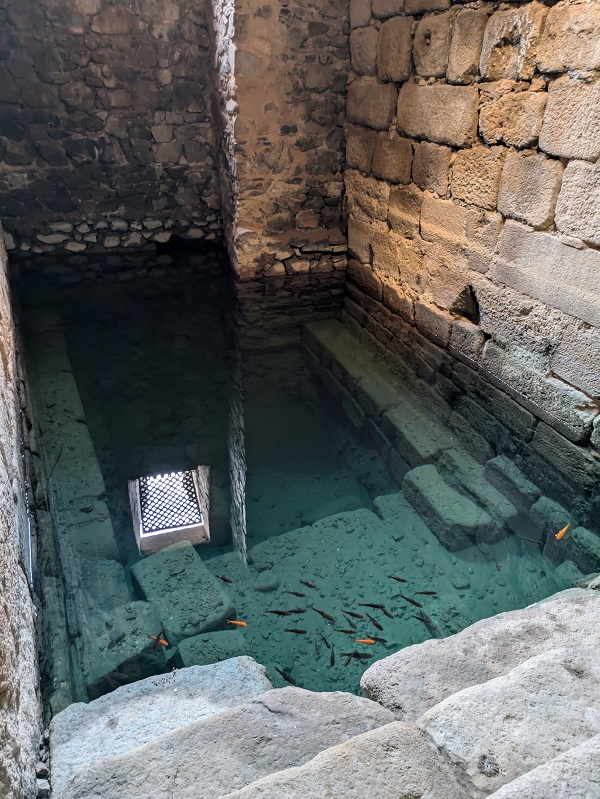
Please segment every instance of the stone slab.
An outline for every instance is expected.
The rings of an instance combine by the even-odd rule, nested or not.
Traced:
[[[600,592],[577,588],[564,591],[526,608],[499,614],[480,621],[445,639],[429,640],[406,648],[374,664],[362,676],[361,687],[365,695],[393,711],[397,718],[409,721],[415,721],[428,710],[452,695],[468,687],[486,682],[509,671],[531,657],[558,647],[578,645],[590,641],[600,645]]]
[[[83,558],[78,559],[81,577],[81,589],[87,596],[87,600],[90,607],[97,606],[111,611],[115,606],[125,604],[131,599],[123,567],[118,561],[95,558]]]
[[[525,476],[511,460],[505,456],[501,455],[488,461],[485,467],[485,474],[490,483],[505,495],[520,511],[527,512],[535,501],[539,498],[541,493],[538,487],[531,482]]]
[[[242,632],[236,630],[207,633],[187,638],[180,642],[177,648],[177,659],[183,667],[204,666],[225,661],[245,655],[248,650],[247,642]]]
[[[395,445],[400,453],[411,466],[416,467],[435,460],[443,450],[452,447],[457,441],[449,429],[439,423],[431,414],[427,415],[418,411],[415,403],[405,402],[392,408],[384,414],[382,422],[383,431]]]
[[[379,799],[405,799],[421,796],[431,799],[466,799],[467,795],[457,783],[451,770],[425,737],[415,726],[401,722],[395,722],[359,736],[319,754],[304,766],[284,770],[227,795],[222,799],[296,799],[303,796],[312,799],[364,799],[366,785],[370,796]]]
[[[416,468],[406,474],[403,483],[403,493],[431,530],[446,548],[452,551],[468,548],[476,541],[488,541],[496,539],[499,526],[486,511],[476,505],[467,497],[459,493],[446,482],[434,465],[428,464]]]
[[[60,797],[73,777],[109,756],[124,754],[158,737],[272,689],[264,668],[248,657],[240,657],[209,666],[194,666],[173,671],[169,674],[153,676],[122,687],[88,704],[80,703],[72,704],[53,718],[50,727],[53,790],[56,797]]]
[[[200,557],[190,543],[182,542],[143,559],[134,564],[131,570],[133,581],[143,596],[155,606],[168,641],[176,645],[181,639],[225,626],[227,619],[234,618],[235,611],[230,597],[208,570]]]
[[[597,658],[598,641],[569,647],[553,649],[529,659],[504,675],[451,696],[427,712],[419,721],[419,725],[453,764],[461,769],[474,790],[481,790],[485,795],[559,754],[600,733],[600,711],[597,703],[600,692],[600,665]]]
[[[129,753],[108,758],[76,776],[59,799],[121,799],[125,796],[159,799],[212,799],[241,788],[258,779],[279,770],[304,764],[321,751],[355,736],[393,721],[392,713],[368,700],[340,692],[315,693],[292,687],[269,691],[256,698],[162,736]]]

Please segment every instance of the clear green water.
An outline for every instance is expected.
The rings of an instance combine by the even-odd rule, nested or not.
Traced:
[[[214,528],[215,543],[196,549],[211,572],[230,581],[223,584],[246,628],[228,632],[239,637],[244,652],[267,666],[274,686],[286,685],[275,666],[305,689],[359,691],[360,674],[377,659],[430,637],[450,634],[483,617],[529,604],[572,584],[576,570],[552,565],[539,550],[511,535],[494,545],[475,546],[453,553],[443,548],[404,498],[379,456],[363,441],[304,365],[298,346],[281,351],[243,354],[247,472],[248,568],[244,567],[226,539],[226,513]],[[139,558],[129,511],[126,481],[143,475],[209,464],[226,508],[228,475],[227,431],[229,418],[230,358],[234,340],[228,321],[233,313],[231,286],[223,268],[222,278],[213,273],[78,284],[53,288],[28,280],[22,291],[24,334],[35,335],[36,320],[50,309],[60,317],[72,369],[96,454],[106,484],[107,502],[118,540],[121,561],[129,580],[129,569]],[[167,669],[180,664],[175,647],[169,647]],[[36,347],[30,347],[31,377],[36,380]],[[373,644],[356,644],[356,638],[381,638]],[[349,659],[343,654],[357,651],[371,657]],[[286,617],[267,611],[301,609]],[[362,606],[366,603],[383,605],[385,610]],[[45,418],[51,421],[52,409],[45,408]]]

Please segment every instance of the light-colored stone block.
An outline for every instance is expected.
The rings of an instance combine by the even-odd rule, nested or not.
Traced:
[[[373,130],[359,126],[353,125],[348,125],[346,133],[346,162],[347,168],[359,170],[365,174],[370,175],[376,134]]]
[[[470,146],[477,138],[477,116],[478,94],[477,88],[442,85],[420,86],[414,83],[405,83],[401,89],[398,97],[397,122],[399,132],[412,137],[423,138],[442,144],[458,147]]]
[[[600,39],[597,34],[600,27],[600,4],[595,0],[591,2],[575,3],[563,0],[549,9],[542,36],[538,48],[537,60],[539,71],[544,72],[557,73],[569,71],[581,71],[596,70],[600,68]]]
[[[350,215],[348,222],[348,254],[363,263],[369,263],[371,258],[370,251],[370,240],[371,232],[368,224],[360,222]]]
[[[600,252],[588,249],[577,249],[561,242],[558,237],[544,232],[534,232],[520,224],[509,220],[506,224],[500,237],[498,258],[492,264],[492,278],[597,327],[600,327],[600,284],[598,280],[600,269]]]
[[[600,137],[596,134],[600,127],[600,80],[588,82],[575,75],[564,75],[557,79],[549,88],[547,105],[544,116],[539,142],[540,148],[551,155],[567,158],[595,160],[600,156]]]
[[[451,0],[405,0],[404,7],[405,13],[410,14],[420,14],[429,11],[443,11],[447,9],[451,6]]]
[[[355,219],[366,224],[372,221],[386,221],[388,216],[388,210],[390,195],[390,188],[388,184],[363,175],[359,172],[354,170],[346,170],[345,179],[349,213]]]
[[[488,19],[488,15],[484,10],[464,9],[459,12],[455,20],[450,49],[447,70],[447,78],[450,83],[465,84],[472,83],[479,74],[479,65],[484,34]]]
[[[423,268],[423,254],[415,242],[406,239],[398,235],[393,231],[383,231],[373,234],[371,243],[373,256],[373,270],[385,283],[388,278],[399,280],[416,289],[421,281],[421,275]]]
[[[413,58],[416,72],[420,75],[426,77],[441,77],[445,76],[448,62],[449,52],[455,15],[451,10],[441,14],[426,16],[420,20],[416,28],[413,45]]]
[[[433,191],[442,197],[446,196],[448,186],[450,163],[452,156],[452,152],[449,148],[427,142],[420,142],[415,144],[415,149],[412,164],[412,180],[419,188],[425,191]]]
[[[469,216],[477,213],[449,200],[438,199],[425,195],[422,200],[421,213],[421,234],[423,239],[430,242],[440,244],[446,247],[458,248],[466,241],[467,227]]]
[[[363,264],[354,259],[349,259],[346,274],[348,279],[352,280],[367,294],[379,300],[382,300],[382,282],[374,273],[372,267],[368,264]]]
[[[506,154],[504,148],[498,147],[489,148],[478,146],[473,148],[459,151],[457,155],[452,169],[451,184],[451,192],[455,198],[488,210],[495,210],[504,159]]]
[[[501,178],[498,200],[498,209],[503,215],[526,223],[537,229],[547,228],[552,224],[563,173],[563,167],[559,160],[550,159],[539,153],[525,153],[511,152],[507,156]]]
[[[372,172],[375,177],[393,183],[401,183],[406,184],[410,182],[412,155],[412,146],[410,140],[385,132],[380,132],[376,137],[372,162]]]
[[[404,0],[372,0],[372,8],[373,16],[380,19],[396,16],[402,13],[404,9]]]
[[[476,362],[478,361],[485,341],[485,337],[479,326],[466,319],[455,319],[453,325],[449,344],[451,348],[456,350],[463,355]]]
[[[453,317],[449,314],[436,306],[418,301],[415,304],[415,323],[418,329],[429,338],[434,339],[436,343],[446,347],[449,341],[453,323]]]
[[[371,18],[371,0],[350,0],[349,15],[350,13],[350,23],[352,28],[363,27],[369,25]]]
[[[401,236],[412,239],[418,235],[421,206],[423,199],[423,193],[415,186],[411,184],[406,186],[393,187],[390,192],[388,221],[393,231]]]
[[[413,21],[412,17],[395,17],[383,23],[380,27],[377,57],[377,67],[378,75],[381,80],[400,82],[407,80],[411,73],[411,48],[412,44],[411,31]]]
[[[518,80],[530,80],[534,75],[536,63],[536,49],[548,8],[537,2],[532,2],[523,6],[495,12],[488,21],[484,35],[480,65],[480,74],[488,80],[499,80],[508,78]]]
[[[353,29],[351,33],[350,38],[351,68],[359,75],[375,75],[377,70],[377,52],[378,32],[376,28],[371,26]]]
[[[395,111],[397,96],[397,89],[391,84],[378,84],[374,78],[364,77],[353,81],[348,89],[347,106],[347,120],[379,130],[388,129]]]
[[[571,161],[567,166],[563,177],[562,186],[556,207],[556,226],[562,232],[584,240],[591,244],[600,245],[600,162],[594,165],[581,161]]]
[[[543,116],[548,97],[545,92],[517,92],[505,94],[488,102],[483,103],[480,112],[480,131],[485,142],[489,144],[503,143],[519,148],[530,147],[536,144],[541,130]]]
[[[593,397],[600,397],[600,328],[590,326],[574,319],[570,319],[564,327],[563,332],[557,347],[552,352],[550,363],[553,372],[559,377],[570,383]]]
[[[482,210],[475,209],[476,213],[469,215],[467,219],[467,243],[464,248],[470,270],[484,273],[488,272],[495,252],[498,239],[504,221],[502,216],[498,213],[487,212]]]

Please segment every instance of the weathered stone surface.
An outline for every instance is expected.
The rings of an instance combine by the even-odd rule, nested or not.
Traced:
[[[596,799],[600,784],[598,776],[600,772],[600,736],[595,736],[518,777],[489,795],[489,799],[545,799],[550,796],[554,799]]]
[[[455,319],[452,329],[449,346],[473,361],[478,361],[485,341],[485,337],[479,326],[466,319]]]
[[[415,238],[419,231],[419,221],[423,196],[420,190],[412,185],[395,187],[390,191],[388,221],[393,231],[407,238]]]
[[[406,648],[373,664],[362,676],[361,687],[366,696],[388,708],[400,719],[414,721],[442,701],[470,686],[484,684],[535,656],[558,647],[578,646],[590,641],[590,631],[595,641],[599,634],[596,619],[600,609],[600,593],[577,588],[564,591],[527,608],[503,613],[477,622],[455,635],[442,639],[434,639]]]
[[[412,156],[412,148],[410,140],[383,132],[376,135],[372,164],[372,172],[375,177],[394,183],[410,183]]]
[[[595,160],[600,156],[600,142],[595,134],[600,126],[600,80],[588,82],[575,76],[565,75],[553,82],[548,91],[548,101],[541,130],[539,144],[540,148],[549,154],[561,157]]]
[[[364,799],[366,784],[370,794],[378,799],[401,799],[422,795],[432,799],[465,799],[466,795],[458,784],[452,771],[430,744],[424,734],[414,726],[401,722],[396,722],[356,737],[345,743],[326,750],[305,765],[274,774],[228,795],[228,799],[291,799],[300,796],[322,799],[337,797],[348,799]]]
[[[349,8],[351,28],[367,26],[370,22],[371,18],[371,0],[350,0],[350,10]]]
[[[449,486],[434,465],[428,464],[412,470],[406,474],[403,483],[403,493],[406,498],[445,547],[452,551],[464,549],[470,546],[476,541],[487,541],[496,536],[497,526],[487,512]]]
[[[89,607],[97,606],[110,610],[116,606],[126,603],[131,599],[123,567],[118,561],[93,558],[79,558],[79,565],[82,583],[81,588],[88,598]]]
[[[390,188],[388,184],[363,175],[357,171],[347,170],[345,176],[346,189],[348,200],[348,206],[351,217],[366,224],[374,220],[387,221],[390,192]]]
[[[449,54],[447,70],[447,78],[450,83],[466,84],[473,82],[479,73],[479,65],[484,34],[488,19],[488,14],[482,10],[466,9],[459,12],[455,22]]]
[[[449,430],[441,425],[435,418],[421,414],[416,407],[408,407],[399,406],[391,409],[384,415],[382,425],[383,432],[389,437],[404,458],[411,466],[415,467],[435,460],[442,451],[453,446],[454,438]]]
[[[433,339],[437,343],[446,347],[449,341],[453,323],[453,317],[449,314],[434,305],[421,302],[415,302],[415,323],[418,329],[428,337]]]
[[[475,87],[464,87],[445,85],[420,86],[414,83],[406,83],[401,89],[398,97],[397,122],[399,132],[412,137],[423,138],[442,144],[459,147],[469,146],[475,141],[477,133],[477,114],[478,92]]]
[[[597,200],[600,190],[600,163],[594,165],[580,161],[570,161],[566,168],[556,208],[556,226],[562,232],[580,238],[591,244],[600,245],[600,209]]]
[[[425,17],[421,19],[416,28],[413,45],[413,58],[416,72],[425,77],[441,77],[445,76],[448,62],[449,52],[455,15],[452,10],[441,14]]]
[[[178,646],[178,656],[183,666],[205,666],[225,661],[243,656],[247,653],[248,649],[243,632],[231,630],[203,634],[182,640]]]
[[[426,142],[420,142],[416,144],[412,163],[412,180],[420,189],[432,191],[445,198],[448,186],[450,163],[452,155],[450,148]]]
[[[481,107],[479,121],[481,134],[485,142],[489,144],[503,143],[519,148],[530,147],[536,145],[542,126],[542,121],[548,97],[545,92],[512,92],[483,103]]]
[[[565,523],[557,527],[558,515],[554,517],[552,530],[548,534],[544,548],[544,554],[555,563],[561,563],[567,560],[571,560],[584,575],[600,571],[600,535],[584,527],[576,526],[570,514],[563,513],[562,518]],[[571,526],[563,538],[557,541],[554,536],[556,532],[564,527],[568,520]]]
[[[91,25],[92,29],[95,33],[106,35],[123,35],[128,33],[133,29],[136,24],[136,19],[127,9],[117,6],[111,6],[100,12],[93,20]]]
[[[542,72],[560,73],[561,72],[594,70],[600,68],[600,44],[597,34],[600,24],[600,7],[598,2],[572,3],[563,1],[550,8],[538,48],[537,59],[538,69]]]
[[[417,285],[423,262],[422,255],[412,241],[404,239],[394,231],[385,230],[373,234],[371,242],[373,257],[373,268],[375,272],[383,281],[387,282],[386,278],[398,279],[415,289]]]
[[[162,736],[130,753],[109,758],[70,781],[63,799],[121,799],[126,795],[139,796],[152,795],[153,799],[172,797],[174,785],[180,799],[196,799],[199,795],[222,796],[276,771],[306,763],[321,751],[394,720],[391,713],[368,700],[342,693],[316,694],[297,688],[286,688],[267,692],[256,698]],[[257,750],[257,735],[262,743]]]
[[[399,15],[404,9],[404,0],[372,0],[372,8],[373,16],[377,18],[386,18]]]
[[[591,490],[600,483],[600,459],[591,454],[586,447],[579,446],[567,440],[551,427],[540,421],[536,428],[532,443],[532,447],[553,467],[573,483],[587,490]]]
[[[377,56],[377,70],[380,79],[398,82],[407,80],[410,74],[412,41],[411,37],[412,17],[395,17],[383,23],[380,29]]]
[[[450,7],[451,3],[451,0],[405,0],[404,9],[407,14],[417,14],[429,11],[442,11]]]
[[[597,278],[600,267],[600,253],[592,250],[580,250],[564,244],[555,236],[542,232],[534,232],[516,222],[508,220],[500,237],[499,256],[493,263],[491,272],[493,279],[506,284],[534,298],[540,300],[592,325],[600,326],[600,285]]]
[[[350,216],[348,220],[348,249],[349,255],[356,258],[363,263],[369,263],[371,259],[370,246],[370,227],[367,223],[363,223]]]
[[[74,703],[54,717],[51,723],[52,784],[55,796],[62,796],[70,780],[76,775],[100,762],[106,757],[124,754],[162,734],[172,732],[200,719],[220,712],[272,689],[264,668],[246,656],[209,666],[197,666],[147,678],[122,687],[88,704]]]
[[[421,211],[421,236],[427,241],[440,244],[447,248],[458,247],[466,241],[468,220],[470,215],[474,213],[460,205],[449,200],[440,199],[424,196]]]
[[[498,210],[505,216],[520,220],[538,229],[546,228],[552,225],[557,198],[559,194],[563,172],[563,167],[559,160],[549,159],[539,153],[519,153],[513,152],[508,154],[502,174],[498,199]]]
[[[483,41],[480,68],[481,76],[489,80],[499,80],[509,78],[517,80],[528,80],[533,77],[536,64],[536,49],[547,12],[546,8],[538,2],[532,2],[518,8],[495,12],[490,18],[487,24]]]
[[[382,298],[382,284],[380,279],[374,274],[371,266],[367,264],[363,264],[353,259],[348,260],[347,277],[352,280],[367,294],[379,300]]]
[[[373,27],[355,28],[351,33],[350,40],[351,64],[353,70],[360,75],[375,75],[377,70],[377,53],[378,31]]]
[[[379,130],[387,129],[392,119],[395,109],[397,94],[396,88],[390,84],[380,85],[373,78],[365,77],[353,81],[348,89],[347,108],[347,120]]]
[[[529,481],[513,462],[505,456],[501,455],[486,462],[485,474],[489,482],[503,493],[520,511],[528,512],[532,505],[540,496],[539,488]]]
[[[449,759],[461,768],[473,787],[487,793],[597,734],[600,728],[596,707],[596,698],[600,689],[600,667],[594,654],[597,642],[569,648],[553,649],[530,659],[504,675],[465,690],[434,707],[420,719],[419,726],[426,731]]]
[[[600,397],[600,348],[598,344],[600,333],[598,328],[574,320],[565,326],[563,334],[558,345],[552,354],[550,362],[552,370],[555,374],[593,397]]]
[[[190,543],[186,542],[169,547],[138,562],[131,569],[133,579],[144,597],[155,606],[168,641],[176,645],[181,639],[224,626],[228,618],[234,618],[235,610],[229,597],[216,578],[212,576]]]
[[[451,190],[454,197],[468,203],[490,210],[495,210],[505,153],[504,149],[499,147],[475,147],[470,149],[462,150],[457,154],[452,171],[451,184]]]
[[[366,174],[371,173],[371,168],[376,135],[372,130],[360,126],[348,125],[346,133],[346,163],[348,168],[357,169]]]

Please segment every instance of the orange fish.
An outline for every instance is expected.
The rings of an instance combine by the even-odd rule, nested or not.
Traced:
[[[355,642],[365,644],[371,644],[375,643],[375,640],[370,638],[367,638],[363,639],[355,639]]]
[[[234,620],[227,620],[227,623],[237,626],[239,626],[243,627],[248,626],[246,622],[242,621]]]
[[[568,524],[558,532],[555,536],[556,539],[559,540],[563,538],[567,531],[570,526],[570,523],[566,523]]]
[[[154,641],[157,647],[160,645],[165,646],[165,647],[169,645],[168,641],[161,637],[160,638],[160,634],[156,636],[147,634],[149,635],[147,637]]]

